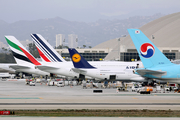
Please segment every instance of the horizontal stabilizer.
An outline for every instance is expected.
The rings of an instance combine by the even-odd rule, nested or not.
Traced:
[[[161,71],[155,70],[141,69],[137,69],[136,72],[141,75],[149,74],[154,75],[159,75],[157,74],[161,75],[159,74],[165,74],[167,72],[165,71]]]
[[[48,66],[42,65],[39,66],[35,66],[39,69],[42,70],[50,70],[53,69],[51,70],[57,69],[61,69],[57,67]]]
[[[83,70],[76,68],[72,68],[73,71],[77,73],[84,74],[88,71],[85,70]]]
[[[18,65],[11,65],[8,67],[15,69],[15,70],[18,69],[30,69],[32,67]]]

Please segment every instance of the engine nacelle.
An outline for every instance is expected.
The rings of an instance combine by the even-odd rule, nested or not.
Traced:
[[[85,75],[81,74],[79,74],[79,80],[85,80]]]

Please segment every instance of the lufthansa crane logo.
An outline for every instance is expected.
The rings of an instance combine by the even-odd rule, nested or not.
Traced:
[[[74,54],[72,57],[73,62],[77,62],[76,63],[80,61],[81,60],[81,56],[78,54]]]

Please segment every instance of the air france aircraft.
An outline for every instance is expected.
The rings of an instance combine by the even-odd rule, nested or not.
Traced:
[[[37,48],[42,59],[44,59],[44,65],[39,65],[36,67],[44,71],[56,73],[56,74],[60,74],[66,76],[70,76],[76,78],[86,78],[84,77],[89,75],[85,74],[83,73],[85,72],[78,72],[77,70],[73,69],[74,67],[72,63],[73,62],[66,62],[62,57],[58,57],[60,56],[53,48],[41,35],[37,34],[31,34],[31,36],[33,39]],[[132,70],[136,68],[138,64],[142,67],[142,62],[131,62],[107,61],[94,61],[89,63],[95,67],[102,68],[101,72],[97,75],[103,76],[108,72],[110,76],[102,77],[90,76],[92,78],[96,80],[103,80],[110,79],[114,80],[114,72],[110,73],[110,71],[105,71],[107,70],[104,68],[112,68],[117,70],[118,69],[122,71],[119,73],[123,75],[121,76],[131,75],[133,75],[132,72]],[[130,74],[125,74],[124,70],[129,70],[130,72]],[[137,78],[137,79],[141,81],[142,78]],[[135,81],[136,81],[136,77],[134,80]],[[137,75],[135,75],[135,76],[139,76]]]
[[[145,36],[141,30],[137,29],[128,29],[128,31],[135,46],[139,54],[139,56],[142,62],[143,62],[144,68],[139,68],[135,70],[135,73],[147,78],[150,78],[162,80],[167,82],[176,83],[180,84],[180,65],[175,64],[171,63],[168,59],[153,43]]]
[[[36,67],[41,70],[43,71],[55,73],[56,74],[65,76],[72,79],[76,79],[78,78],[85,79],[85,76],[82,75],[75,72],[71,69],[72,67],[72,63],[70,62],[66,62],[55,50],[41,35],[37,34],[31,34],[31,36],[35,44],[40,56],[43,61],[43,65],[37,65]]]
[[[75,71],[82,74],[93,77],[103,80],[107,80],[126,81],[132,81],[143,82],[147,82],[147,80],[139,75],[133,74],[132,69],[131,70],[125,66],[124,67],[122,66],[118,68],[119,67],[96,67],[89,64],[76,50],[77,49],[70,48],[68,49],[73,63],[75,68],[71,68]],[[138,63],[136,63],[130,62],[131,66],[132,66]]]
[[[11,65],[9,66],[19,72],[23,72],[31,74],[41,75],[46,76],[50,76],[50,73],[42,71],[38,69],[35,69],[35,65],[41,65],[41,63],[34,58],[19,41],[13,36],[5,36],[5,38],[10,48],[17,63],[17,65]]]

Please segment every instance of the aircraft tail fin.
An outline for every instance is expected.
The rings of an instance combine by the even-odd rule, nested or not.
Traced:
[[[29,65],[34,65],[32,64],[37,65],[41,65],[41,63],[36,60],[31,53],[29,53],[23,45],[13,36],[5,36],[5,38],[10,48],[17,63],[18,64],[24,64],[28,66]]]
[[[87,69],[92,68],[96,68],[92,66],[77,52],[77,50],[73,48],[68,48],[71,58],[75,68],[83,68]]]
[[[147,68],[153,67],[158,65],[171,64],[172,64],[164,54],[149,40],[144,34],[141,30],[137,29],[128,29],[128,31],[135,46],[139,54],[140,58],[143,63],[144,67]]]
[[[47,62],[65,62],[65,60],[61,57],[59,53],[57,53],[57,52],[44,38],[39,34],[31,34],[31,36],[33,40],[34,41],[40,55],[43,60]]]

